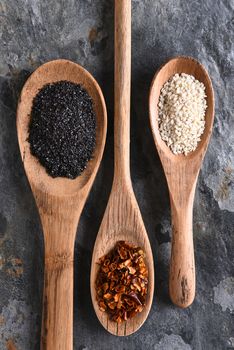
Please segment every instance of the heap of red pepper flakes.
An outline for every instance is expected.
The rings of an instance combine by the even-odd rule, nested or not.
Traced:
[[[148,270],[144,261],[144,251],[139,247],[134,246],[124,241],[119,241],[113,249],[106,255],[99,259],[99,263],[100,267],[97,275],[96,284],[97,299],[100,310],[108,313],[110,320],[120,323],[134,317],[137,313],[142,311],[144,307],[146,299],[148,282]]]

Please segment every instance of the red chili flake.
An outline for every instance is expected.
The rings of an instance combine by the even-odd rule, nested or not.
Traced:
[[[144,260],[144,251],[139,247],[134,246],[124,241],[119,241],[114,248],[105,256],[99,259],[99,263],[100,267],[96,279],[96,288],[98,305],[100,310],[108,313],[110,320],[120,323],[127,320],[143,310],[146,300],[148,281],[148,270]]]
[[[109,287],[108,283],[104,283],[102,286],[102,288],[101,288],[104,293],[106,293]]]
[[[131,266],[128,268],[130,274],[134,275],[136,273],[136,269]]]
[[[104,302],[105,301],[100,300],[99,303],[99,309],[102,311],[106,311],[107,306],[106,305]]]

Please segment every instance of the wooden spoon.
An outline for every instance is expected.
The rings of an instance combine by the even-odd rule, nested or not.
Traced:
[[[171,300],[177,305],[183,308],[187,307],[193,302],[195,294],[195,276],[194,255],[192,225],[193,215],[193,204],[196,185],[198,176],[211,134],[214,117],[214,98],[212,84],[208,74],[203,66],[197,61],[189,57],[177,57],[172,59],[160,68],[154,77],[151,87],[149,101],[150,121],[155,143],[162,163],[168,184],[171,204],[172,228],[173,231],[169,287]],[[186,156],[182,155],[174,155],[161,138],[158,127],[158,108],[157,106],[161,88],[168,79],[175,74],[183,72],[192,75],[205,85],[208,106],[205,117],[206,121],[205,130],[197,149]]]
[[[74,246],[77,227],[80,215],[98,169],[102,156],[106,135],[107,122],[105,102],[100,88],[95,80],[87,71],[77,64],[66,60],[55,60],[40,66],[28,79],[22,91],[18,106],[17,117],[17,128],[19,144],[24,167],[39,210],[44,233],[45,257],[43,315],[41,339],[41,349],[54,350],[71,350],[73,346],[73,274]],[[33,99],[44,84],[65,80],[81,84],[88,92],[93,100],[97,121],[97,133],[96,148],[92,159],[83,173],[74,180],[63,178],[51,178],[35,157],[31,155],[28,139],[29,122]]]
[[[153,258],[149,241],[137,203],[133,192],[130,175],[129,158],[130,111],[130,102],[131,46],[131,0],[115,0],[115,117],[114,154],[115,158],[114,171],[114,179],[111,193],[101,226],[96,240],[93,253],[91,271],[91,293],[93,305],[98,318],[106,330],[115,335],[121,336],[128,335],[136,331],[145,321],[150,310],[153,296],[154,284],[154,271]],[[141,313],[123,323],[119,324],[109,320],[106,313],[100,311],[96,298],[95,283],[97,275],[99,258],[109,252],[119,240],[124,240],[142,247],[146,255],[146,261],[149,271],[149,281],[146,305]]]

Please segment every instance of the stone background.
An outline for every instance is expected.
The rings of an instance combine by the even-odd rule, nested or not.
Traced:
[[[217,350],[234,349],[234,190],[234,63],[234,0],[228,0],[136,0],[132,1],[132,97],[131,166],[133,185],[150,239],[155,259],[156,282],[155,297],[150,315],[142,328],[135,334],[126,338],[119,338],[109,335],[100,325],[92,308],[89,290],[89,275],[92,249],[111,187],[113,169],[113,1],[107,0],[0,0],[0,7],[0,322],[0,350],[30,350],[39,349],[43,274],[43,242],[41,226],[33,198],[22,165],[18,148],[15,125],[17,98],[24,82],[31,72],[42,63],[55,58],[66,58],[80,63],[94,75],[103,89],[108,109],[108,136],[103,162],[81,218],[76,242],[75,283],[74,344],[75,350],[191,350]],[[204,64],[210,73],[214,86],[216,98],[216,111],[213,135],[198,181],[194,210],[194,234],[197,274],[197,289],[196,300],[190,308],[182,311],[171,304],[168,297],[168,267],[171,244],[170,213],[166,181],[154,145],[149,125],[148,110],[148,96],[150,83],[157,68],[170,57],[181,54],[194,56]]]

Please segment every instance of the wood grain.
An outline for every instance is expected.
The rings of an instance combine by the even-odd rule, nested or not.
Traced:
[[[151,127],[155,142],[164,170],[168,184],[171,206],[172,228],[173,232],[172,239],[172,248],[170,270],[170,277],[169,286],[171,299],[177,305],[183,308],[188,306],[193,302],[195,294],[195,274],[192,221],[193,223],[193,204],[196,185],[198,176],[209,141],[212,130],[214,115],[214,95],[211,81],[208,74],[203,66],[197,61],[189,57],[176,57],[161,67],[155,75],[151,86],[149,102],[150,118]],[[175,74],[184,72],[192,75],[198,80],[204,83],[206,91],[208,108],[207,108],[205,117],[206,121],[205,130],[197,149],[186,156],[182,155],[174,155],[161,138],[158,127],[158,108],[157,106],[161,88],[168,79]]]
[[[25,169],[39,212],[44,234],[45,257],[43,309],[41,340],[41,350],[71,350],[73,346],[73,273],[74,245],[77,227],[80,215],[95,177],[101,160],[105,143],[107,122],[105,102],[101,91],[96,81],[87,71],[77,64],[66,60],[55,60],[40,66],[29,78],[25,84],[19,101],[17,115],[17,128],[20,150]],[[97,133],[96,148],[92,159],[83,173],[74,180],[63,178],[51,178],[35,157],[31,155],[28,140],[28,129],[33,99],[36,94],[45,84],[62,80],[66,80],[81,84],[86,89],[93,100],[97,121]]]
[[[106,329],[114,335],[123,336],[129,335],[139,329],[146,319],[150,310],[153,298],[154,284],[154,269],[152,252],[148,238],[132,187],[130,175],[129,158],[130,136],[130,87],[131,65],[131,0],[115,0],[115,106],[114,165],[114,179],[111,193],[101,226],[95,243],[92,260],[91,276],[90,278],[92,302],[96,313],[99,320]],[[142,247],[146,254],[146,263],[149,269],[149,280],[148,293],[145,307],[143,311],[130,320],[119,324],[108,319],[107,314],[100,311],[96,299],[95,282],[98,269],[97,263],[101,257],[111,250],[119,240],[127,241]]]

